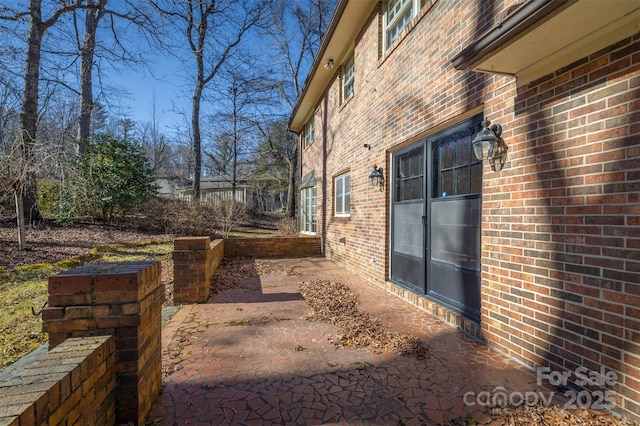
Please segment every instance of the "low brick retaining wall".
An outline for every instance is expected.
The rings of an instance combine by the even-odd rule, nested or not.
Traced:
[[[118,263],[98,263],[86,265],[49,277],[49,306],[42,311],[43,330],[49,333],[49,346],[55,348],[74,336],[113,335],[116,349],[114,370],[117,380],[116,403],[116,422],[140,424],[150,410],[162,388],[161,335],[162,320],[161,315],[164,298],[164,287],[161,283],[161,267],[158,261],[146,262]]]
[[[42,352],[24,366],[9,368],[7,372],[0,377],[0,425],[24,426],[29,425],[113,425],[116,421],[116,409],[114,393],[116,386],[115,364],[116,360],[115,339],[111,336],[94,336],[96,337],[72,338],[66,340],[48,352]]]
[[[174,240],[173,264],[174,268],[174,304],[205,303],[210,295],[210,285],[212,276],[216,272],[225,256],[231,257],[236,256],[262,258],[295,258],[315,256],[321,255],[320,237],[312,237],[253,238],[249,239],[228,239],[211,241],[209,237],[182,237]]]
[[[224,249],[225,256],[231,257],[236,256],[260,258],[293,258],[321,256],[321,239],[318,237],[278,237],[276,238],[258,238],[236,239],[226,239]]]
[[[224,249],[226,243],[222,240],[214,240],[212,243],[209,237],[183,237],[174,240],[173,262],[174,266],[174,304],[203,303],[208,300],[210,293],[210,286],[211,278],[219,267],[225,254]]]

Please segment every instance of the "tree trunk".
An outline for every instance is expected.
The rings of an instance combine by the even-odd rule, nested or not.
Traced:
[[[202,79],[198,78],[194,92],[192,103],[192,130],[194,154],[194,165],[193,190],[193,202],[199,202],[201,195],[201,187],[200,187],[202,168],[202,154],[201,143],[200,120],[200,106],[204,84]]]
[[[36,142],[36,135],[38,116],[39,86],[39,70],[41,54],[41,46],[44,29],[41,12],[41,0],[29,0],[30,17],[27,46],[23,95],[23,104],[20,118],[21,132],[23,140],[21,153],[27,165],[32,162],[33,147]],[[37,206],[37,191],[35,177],[31,171],[26,177],[24,184],[23,201],[23,213],[28,212],[28,219],[30,223],[40,218]]]
[[[235,195],[237,184],[237,170],[238,148],[238,124],[237,101],[238,91],[236,87],[232,89],[233,91],[233,125],[232,148],[232,195],[235,202]]]
[[[296,185],[297,163],[297,149],[294,156],[292,154],[289,172],[287,201],[286,216],[293,218],[297,217],[296,216]]]
[[[15,198],[18,229],[18,242],[20,251],[24,250],[26,247],[25,230],[26,232],[25,221],[23,197],[20,191],[16,191],[14,195]]]
[[[93,106],[92,81],[92,74],[94,55],[96,43],[96,33],[98,23],[103,14],[104,6],[108,0],[102,0],[97,8],[86,9],[85,14],[85,26],[84,39],[81,51],[81,64],[80,79],[81,83],[80,104],[79,131],[77,145],[77,152],[79,156],[83,156],[87,150],[91,129],[91,117]]]

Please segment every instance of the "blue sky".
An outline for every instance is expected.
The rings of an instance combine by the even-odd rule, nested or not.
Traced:
[[[152,120],[152,110],[155,98],[156,118],[167,131],[173,128],[176,123],[183,123],[183,118],[175,112],[176,108],[181,109],[190,115],[190,105],[191,89],[185,85],[184,79],[180,74],[180,67],[175,58],[168,56],[163,58],[155,58],[160,63],[154,66],[153,75],[148,72],[144,72],[133,70],[122,74],[113,84],[121,87],[128,95],[121,98],[121,109],[132,119],[139,123],[144,123]]]

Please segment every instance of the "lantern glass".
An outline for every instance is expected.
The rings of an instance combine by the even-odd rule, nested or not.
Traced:
[[[489,127],[491,123],[487,120],[483,120],[481,124],[482,127],[472,142],[473,150],[475,155],[478,160],[483,160],[490,159],[494,156],[497,143],[497,137],[494,129]],[[495,126],[497,131],[498,126]]]
[[[370,184],[372,187],[376,185],[377,175],[377,170],[374,168],[369,176]]]
[[[478,140],[478,138],[474,139],[473,144],[473,148],[475,156],[479,160],[491,159],[494,155],[496,143],[495,136],[491,139],[482,139]]]

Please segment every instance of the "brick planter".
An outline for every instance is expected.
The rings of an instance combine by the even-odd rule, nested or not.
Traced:
[[[221,263],[224,255],[224,240],[211,241],[209,237],[184,237],[175,239],[173,256],[174,268],[174,304],[203,303],[208,300],[210,293],[210,284],[211,278]]]
[[[113,335],[115,339],[117,388],[116,392],[117,422],[142,422],[161,390],[161,313],[164,296],[164,287],[161,283],[161,273],[160,262],[148,262],[120,263],[100,263],[87,265],[67,271],[49,278],[49,306],[43,310],[43,330],[49,333],[49,347],[55,347],[70,337],[98,335]]]

